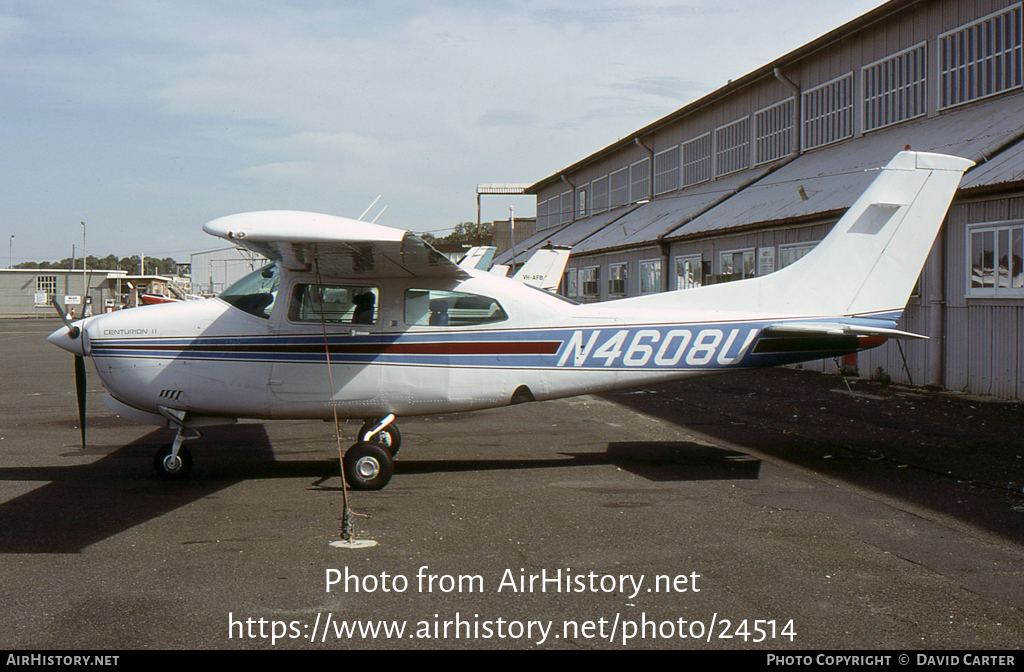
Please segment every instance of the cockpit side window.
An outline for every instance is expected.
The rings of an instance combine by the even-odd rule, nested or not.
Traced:
[[[472,326],[500,322],[509,318],[499,303],[494,299],[480,295],[429,289],[410,289],[405,292],[405,323],[411,326]]]
[[[295,286],[289,311],[289,319],[294,322],[320,322],[370,325],[376,323],[379,298],[377,288],[369,286],[300,284]]]
[[[218,297],[235,307],[259,318],[268,319],[273,307],[278,289],[280,276],[276,264],[270,264],[246,276],[223,291]]]

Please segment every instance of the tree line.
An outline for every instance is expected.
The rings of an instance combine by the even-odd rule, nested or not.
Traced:
[[[462,243],[475,245],[477,238],[477,226],[475,222],[460,222],[453,228],[452,232],[445,236],[439,238],[428,232],[417,234],[422,239],[429,244],[451,244]],[[481,223],[479,232],[482,244],[489,244],[493,235],[493,223]]]
[[[86,257],[86,265],[89,270],[124,270],[130,275],[142,275],[142,261],[138,255],[120,258],[112,254],[101,258],[90,255]],[[145,257],[145,275],[174,276],[178,262],[169,256],[162,259]],[[82,269],[82,258],[77,258],[65,258],[58,262],[25,262],[14,265],[14,269]]]

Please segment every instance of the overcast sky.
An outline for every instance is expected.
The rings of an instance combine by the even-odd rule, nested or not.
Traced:
[[[396,1],[391,2],[171,0],[76,1],[0,0],[0,240],[13,244],[14,261],[61,259],[81,250],[84,220],[88,254],[169,256],[187,262],[189,253],[222,246],[200,230],[205,221],[236,212],[269,209],[309,210],[357,218],[378,194],[382,198],[365,218],[372,219],[386,205],[377,223],[443,235],[459,221],[476,220],[475,185],[482,182],[535,182],[873,8],[882,0],[719,0],[611,2],[606,0]],[[533,198],[484,197],[483,221],[534,214]]]

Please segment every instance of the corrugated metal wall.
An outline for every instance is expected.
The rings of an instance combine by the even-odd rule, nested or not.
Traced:
[[[925,267],[918,296],[912,297],[898,328],[931,337],[930,341],[895,341],[859,355],[858,368],[863,377],[881,371],[896,383],[937,384],[952,389],[1024,401],[1024,299],[966,299],[967,272],[966,228],[969,224],[1024,219],[1024,196],[1017,194],[954,203],[939,245]],[[1016,4],[1020,0],[937,0],[918,3],[883,21],[878,21],[818,49],[784,68],[784,74],[804,92],[853,71],[860,92],[862,67],[927,41],[928,86],[927,95],[928,117],[938,116],[937,101],[938,50],[937,35]],[[790,88],[769,75],[692,112],[642,139],[656,153],[794,95]],[[699,253],[719,274],[722,251],[775,247],[778,265],[778,245],[821,240],[831,227],[831,223],[780,228],[673,243],[662,268],[664,287],[675,288],[675,257]],[[570,269],[598,265],[601,269],[600,300],[608,300],[608,265],[625,261],[629,264],[629,296],[638,295],[639,261],[659,256],[661,251],[655,246],[625,252],[619,249],[570,260]],[[647,150],[631,144],[590,164],[569,178],[578,186],[648,156]],[[555,182],[538,194],[538,203],[565,190],[565,185]],[[809,368],[835,372],[835,365],[830,361],[805,364]],[[857,108],[854,136],[862,136],[861,109]],[[685,226],[673,235],[686,235]]]
[[[1018,220],[1024,220],[1024,196],[1017,194],[952,205],[948,217],[946,262],[947,266],[946,308],[945,387],[970,393],[1024,401],[1024,299],[976,299],[966,297],[968,271],[967,227],[972,224]]]

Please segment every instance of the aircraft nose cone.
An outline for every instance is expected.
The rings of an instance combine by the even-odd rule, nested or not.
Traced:
[[[68,326],[62,326],[47,337],[47,340],[54,345],[79,356],[84,356],[84,338],[80,326],[77,337],[72,338]]]

